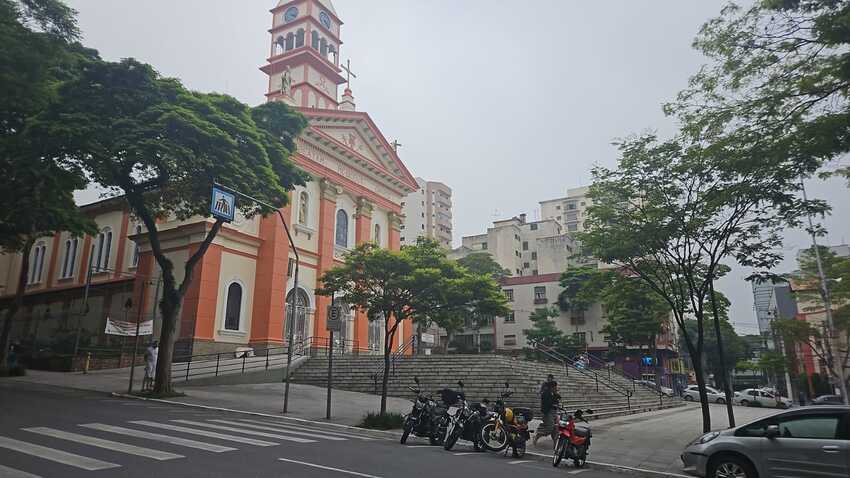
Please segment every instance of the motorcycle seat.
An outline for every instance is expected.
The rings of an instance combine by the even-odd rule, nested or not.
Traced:
[[[590,437],[591,433],[590,429],[583,427],[576,427],[574,431],[574,434],[579,437]]]

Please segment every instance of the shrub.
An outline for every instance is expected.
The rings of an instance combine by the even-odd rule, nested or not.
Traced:
[[[383,415],[376,413],[368,413],[363,419],[359,426],[363,428],[384,430],[401,429],[403,426],[404,419],[402,415],[397,413],[387,413]]]

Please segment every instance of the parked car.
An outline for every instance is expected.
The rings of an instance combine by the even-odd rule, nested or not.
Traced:
[[[706,390],[709,402],[724,404],[726,403],[724,393],[706,385]],[[682,398],[687,401],[699,401],[699,391],[697,385],[690,385],[683,391]]]
[[[694,476],[712,478],[728,477],[743,478],[771,477],[820,478],[838,477],[847,478],[850,474],[850,406],[821,406],[817,407],[803,407],[782,412],[735,428],[707,433],[699,437],[688,445],[681,456],[685,472]]]
[[[773,393],[774,392],[762,389],[745,389],[733,398],[733,403],[737,405],[746,406],[774,407],[779,408],[790,408],[794,403],[789,399]]]
[[[648,380],[639,380],[635,382],[653,390],[658,391],[668,396],[672,397],[675,395],[675,391],[671,388],[662,386],[659,387],[654,381]]]
[[[811,405],[843,405],[843,401],[840,395],[822,395],[817,397],[812,401]]]

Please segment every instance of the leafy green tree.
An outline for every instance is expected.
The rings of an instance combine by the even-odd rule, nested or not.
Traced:
[[[204,235],[184,265],[183,281],[177,282],[174,264],[164,250],[157,224],[157,218],[209,217],[210,188],[214,180],[244,192],[278,208],[288,203],[288,190],[307,179],[289,159],[290,151],[284,146],[307,122],[282,103],[268,103],[252,109],[227,95],[198,93],[186,90],[177,80],[160,77],[151,66],[127,58],[119,63],[89,61],[79,76],[59,87],[57,100],[33,120],[26,134],[39,139],[43,156],[62,160],[85,171],[92,182],[124,197],[131,211],[144,225],[153,255],[162,272],[161,308],[162,316],[161,346],[156,375],[155,392],[161,394],[171,393],[171,366],[182,300],[193,279],[193,272],[222,226],[222,220],[207,221]],[[237,207],[245,217],[273,212],[260,205],[238,200]]]
[[[458,264],[466,268],[471,272],[475,274],[490,275],[497,281],[503,278],[511,275],[510,271],[500,266],[489,253],[480,252],[476,252],[468,255],[457,260]]]
[[[787,359],[783,355],[781,352],[773,351],[766,351],[761,356],[758,362],[758,367],[767,375],[773,378],[773,382],[776,383],[780,375],[784,374],[788,367]]]
[[[718,342],[715,328],[706,329],[705,340],[705,351],[704,360],[707,367],[714,375],[716,380],[722,385],[722,377],[728,374],[749,357],[749,348],[745,341],[739,336],[727,319],[721,318],[721,333],[722,345]],[[691,320],[686,322],[689,334],[695,335],[696,322]]]
[[[54,97],[56,85],[75,74],[79,60],[94,53],[83,49],[75,42],[79,36],[73,11],[60,2],[52,0],[32,0],[19,2],[0,0],[0,64],[9,66],[0,69],[0,152],[0,176],[5,179],[0,195],[0,248],[4,253],[22,253],[22,261],[13,300],[4,312],[0,341],[0,369],[6,365],[13,318],[22,305],[29,268],[30,251],[36,239],[62,231],[68,231],[74,234],[94,233],[93,221],[79,211],[74,202],[73,190],[85,188],[86,181],[82,171],[40,155],[38,138],[30,138],[24,133],[31,118],[43,110]]]
[[[758,159],[745,156],[709,135],[695,136],[686,131],[669,140],[660,141],[653,135],[643,135],[620,142],[621,157],[616,169],[594,168],[594,181],[589,193],[592,202],[585,232],[578,235],[584,248],[601,261],[619,266],[628,274],[638,277],[667,302],[680,328],[684,330],[683,341],[695,363],[695,374],[700,392],[704,430],[711,430],[710,416],[701,361],[704,352],[706,303],[723,261],[733,258],[743,265],[759,269],[770,268],[780,259],[776,252],[781,240],[781,232],[786,226],[799,224],[800,215],[816,210],[823,210],[823,204],[803,201],[795,196],[800,169],[792,164],[762,169]],[[692,316],[697,324],[694,335],[685,329],[685,321]]]
[[[538,308],[529,315],[529,319],[532,323],[532,328],[523,330],[528,343],[539,344],[553,349],[558,353],[567,357],[573,357],[582,349],[584,344],[580,344],[576,339],[569,335],[564,333],[558,325],[553,321],[560,316],[560,311],[558,307],[553,307],[549,308]],[[526,355],[535,356],[539,353],[533,348],[526,349]]]
[[[850,57],[846,54],[850,41],[847,25],[850,14],[850,3],[839,0],[759,0],[747,7],[731,4],[722,9],[721,15],[704,24],[692,45],[712,61],[691,78],[689,85],[666,109],[695,131],[715,131],[721,133],[724,142],[766,166],[794,163],[810,174],[826,161],[850,152]],[[850,174],[850,168],[844,168],[844,175]]]
[[[390,362],[394,336],[400,324],[406,320],[413,322],[434,322],[447,329],[455,327],[469,316],[505,316],[509,311],[506,300],[497,284],[490,275],[472,273],[446,257],[445,252],[436,241],[420,238],[415,245],[403,246],[400,252],[383,249],[372,243],[361,244],[348,253],[343,264],[325,272],[321,278],[322,287],[316,292],[321,295],[336,295],[353,307],[365,312],[370,321],[381,320],[384,326],[384,365],[380,412],[385,415]]]
[[[594,303],[598,302],[602,294],[610,285],[616,274],[611,271],[598,269],[594,267],[584,266],[566,270],[560,277],[560,284],[563,289],[558,298],[558,303],[561,310],[573,313],[582,313],[587,311]]]

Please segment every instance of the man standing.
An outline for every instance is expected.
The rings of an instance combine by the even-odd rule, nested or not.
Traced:
[[[542,422],[535,432],[533,443],[535,445],[540,437],[548,435],[552,438],[554,443],[556,437],[555,432],[555,416],[557,412],[557,403],[560,398],[557,389],[557,383],[552,374],[548,374],[546,382],[542,384],[540,392],[541,398],[541,402]]]
[[[145,351],[145,375],[142,388],[146,390],[152,389],[153,383],[155,376],[158,354],[158,343],[154,340]]]

